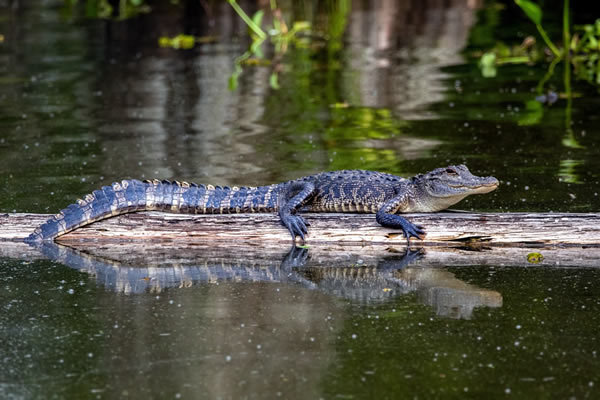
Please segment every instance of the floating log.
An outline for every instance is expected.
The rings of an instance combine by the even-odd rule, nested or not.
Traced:
[[[585,246],[600,247],[600,213],[479,213],[443,212],[411,214],[404,215],[413,223],[424,226],[427,234],[424,240],[411,239],[412,244],[418,246],[499,246],[522,247]],[[192,243],[246,243],[263,245],[267,243],[291,243],[290,235],[280,223],[277,214],[190,215],[156,212],[139,212],[115,217],[80,228],[59,238],[60,243],[70,243],[86,241],[103,242],[138,241],[175,241],[181,244]],[[303,214],[311,226],[305,244],[330,243],[341,244],[403,246],[406,242],[401,233],[378,225],[373,214],[313,214]],[[11,214],[0,214],[0,240],[20,241],[27,236],[40,224],[48,219],[51,215],[15,213]]]

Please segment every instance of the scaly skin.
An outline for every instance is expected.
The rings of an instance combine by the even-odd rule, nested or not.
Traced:
[[[67,207],[36,229],[25,241],[31,243],[51,240],[79,227],[114,216],[131,212],[152,210],[196,214],[245,213],[279,213],[282,224],[288,229],[294,241],[298,235],[303,241],[308,230],[308,223],[299,215],[298,211],[360,213],[375,213],[377,222],[384,226],[402,230],[408,242],[411,237],[422,238],[425,234],[423,228],[415,225],[397,214],[411,212],[434,212],[442,210],[458,202],[468,195],[489,192],[498,187],[498,179],[491,177],[478,177],[471,174],[465,165],[441,168],[408,179],[385,173],[360,170],[347,170],[321,173],[278,184],[256,187],[224,187],[192,184],[185,182],[124,180],[95,191]]]

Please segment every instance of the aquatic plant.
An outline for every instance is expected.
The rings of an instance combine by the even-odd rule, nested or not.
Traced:
[[[233,90],[237,87],[238,79],[243,71],[243,65],[254,65],[269,64],[273,63],[275,65],[269,79],[270,86],[274,89],[279,89],[278,79],[278,75],[280,68],[277,68],[278,61],[285,52],[290,44],[298,44],[301,40],[298,34],[303,31],[309,31],[311,26],[309,22],[305,21],[294,21],[290,30],[282,15],[282,11],[278,6],[276,0],[270,0],[271,24],[262,27],[263,18],[265,13],[262,9],[258,11],[250,18],[239,5],[236,0],[228,0],[228,2],[249,28],[252,42],[247,50],[235,60],[235,68],[229,80],[229,87]],[[261,48],[263,44],[269,38],[274,47],[274,57],[270,60],[266,60]]]
[[[291,44],[302,45],[303,38],[300,33],[310,31],[311,25],[308,21],[294,21],[290,27],[283,17],[283,13],[276,0],[270,0],[270,6],[268,10],[270,14],[269,23],[265,23],[265,10],[261,9],[257,11],[250,17],[235,0],[227,0],[232,8],[247,26],[250,34],[251,42],[248,49],[234,61],[234,70],[229,79],[229,88],[234,91],[237,87],[239,77],[243,72],[245,66],[273,66],[269,80],[270,86],[274,89],[279,89],[278,77],[281,69],[280,60]],[[198,43],[208,41],[212,38],[199,38],[189,35],[180,34],[174,37],[159,37],[159,43],[160,47],[170,47],[176,49],[191,49]],[[273,46],[273,56],[269,58],[265,57],[262,47],[268,39]]]
[[[497,43],[494,48],[482,54],[479,60],[479,66],[484,77],[492,77],[496,76],[498,66],[505,64],[534,64],[538,62],[548,60],[550,64],[549,71],[551,75],[557,62],[563,59],[574,68],[576,77],[600,86],[600,18],[593,24],[571,27],[570,18],[570,9],[569,0],[563,0],[562,46],[557,45],[548,35],[542,24],[543,13],[541,7],[531,0],[514,0],[515,4],[519,6],[535,26],[546,47],[541,49],[534,37],[529,36],[519,45],[510,47],[503,43]],[[543,88],[543,84],[537,90],[541,92]]]

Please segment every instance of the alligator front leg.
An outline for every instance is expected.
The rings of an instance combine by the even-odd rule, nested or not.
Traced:
[[[410,238],[415,237],[422,240],[425,235],[424,227],[413,224],[403,217],[396,214],[395,213],[406,207],[407,198],[406,194],[401,194],[385,202],[376,214],[376,219],[379,224],[386,227],[397,229],[401,229],[407,240],[407,247],[410,243]]]
[[[315,187],[312,182],[305,181],[292,184],[287,190],[284,195],[284,202],[280,207],[279,214],[281,222],[289,231],[292,237],[292,240],[295,241],[296,236],[300,236],[303,242],[308,229],[309,223],[304,220],[301,216],[295,215],[298,209],[309,200],[315,191]]]

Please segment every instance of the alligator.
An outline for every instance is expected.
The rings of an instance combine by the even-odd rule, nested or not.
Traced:
[[[254,213],[278,213],[282,224],[287,228],[294,242],[298,236],[304,241],[309,224],[299,213],[312,212],[374,213],[377,222],[385,227],[401,230],[409,244],[411,236],[422,240],[425,235],[424,228],[409,221],[397,213],[424,212],[437,212],[450,207],[469,195],[487,193],[497,188],[500,182],[494,177],[480,177],[472,175],[465,165],[443,167],[408,179],[386,173],[362,170],[345,170],[319,173],[282,183],[256,187],[234,187],[206,185],[175,181],[159,180],[124,180],[94,191],[63,210],[38,227],[24,240],[29,243],[37,243],[54,239],[75,229],[113,216],[140,211],[162,211],[195,214]]]

